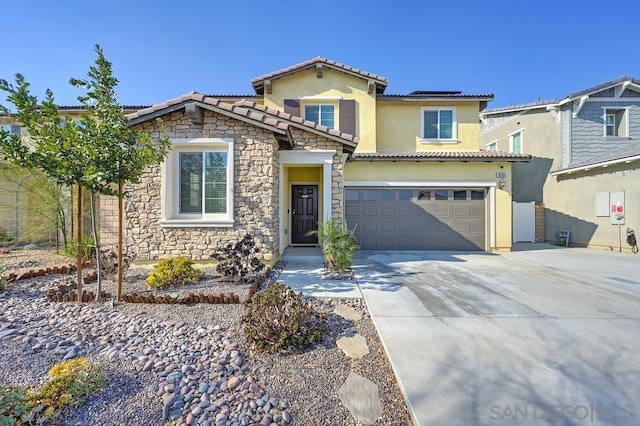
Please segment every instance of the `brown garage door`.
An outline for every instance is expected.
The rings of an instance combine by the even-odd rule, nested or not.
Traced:
[[[485,250],[485,189],[449,189],[433,188],[415,189],[407,188],[389,189],[367,188],[346,188],[345,193],[345,210],[348,227],[354,232],[362,249],[429,250]]]

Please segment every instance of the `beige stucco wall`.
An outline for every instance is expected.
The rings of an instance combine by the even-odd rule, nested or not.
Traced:
[[[367,93],[367,80],[325,67],[321,78],[317,78],[315,69],[306,70],[272,81],[272,94],[264,94],[264,104],[269,107],[284,111],[284,99],[300,99],[301,105],[301,114],[303,114],[305,104],[316,104],[320,99],[323,103],[330,102],[335,104],[335,125],[338,130],[340,116],[338,99],[356,100],[356,134],[359,138],[358,151],[371,152],[376,151],[376,121],[372,118],[376,117],[376,95]],[[316,97],[316,99],[301,99],[305,97]]]
[[[509,152],[509,135],[522,129],[522,136],[523,152],[533,156],[532,162],[515,164],[513,168],[513,197],[516,202],[528,202],[533,201],[546,204],[555,202],[546,194],[548,190],[554,183],[550,176],[550,171],[561,168],[561,137],[560,124],[551,113],[543,109],[525,111],[493,127],[484,129],[480,134],[481,148],[485,149],[487,144],[498,141],[498,151]]]
[[[629,247],[626,242],[626,228],[630,227],[636,231],[637,239],[640,235],[640,175],[639,162],[610,166],[605,169],[601,168],[550,178],[553,184],[545,188],[545,196],[554,202],[546,205],[545,218],[545,239],[549,241],[555,240],[555,231],[563,229],[571,230],[572,245],[585,246],[616,251],[618,250],[618,225],[611,225],[610,217],[596,217],[596,192],[625,192],[626,224],[621,226],[622,240],[622,247],[624,251],[628,251]]]
[[[504,172],[511,176],[511,163],[469,163],[395,162],[350,162],[345,165],[345,180],[347,187],[350,181],[393,182],[442,182],[445,188],[448,182],[468,182],[469,186],[473,186],[473,182],[497,182],[496,173]],[[511,185],[510,180],[506,178],[506,186],[502,189],[495,188],[495,245],[489,249],[500,250],[511,250],[511,214],[512,210],[511,197]],[[489,210],[486,215],[489,223]],[[486,208],[490,210],[490,204]],[[492,200],[488,200],[489,204]]]
[[[479,150],[479,123],[478,116],[479,102],[461,102],[457,103],[449,102],[387,101],[379,101],[377,109],[377,141],[376,146],[379,151],[417,151],[440,150]],[[455,107],[457,124],[457,143],[437,143],[421,140],[421,107]]]

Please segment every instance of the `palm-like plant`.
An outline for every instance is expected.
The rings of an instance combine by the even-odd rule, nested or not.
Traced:
[[[352,234],[347,228],[345,223],[332,219],[319,224],[318,230],[309,231],[308,235],[317,235],[319,243],[323,248],[325,262],[328,269],[342,273],[346,272],[352,266],[353,255],[359,248],[356,238]]]

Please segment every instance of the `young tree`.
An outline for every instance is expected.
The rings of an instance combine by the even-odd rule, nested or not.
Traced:
[[[15,114],[4,106],[0,111],[15,116],[29,132],[32,146],[26,145],[19,137],[0,130],[1,151],[8,160],[23,167],[41,169],[59,184],[68,186],[75,185],[90,191],[92,198],[92,227],[96,244],[96,255],[98,271],[98,299],[101,291],[100,242],[97,230],[94,198],[96,194],[112,195],[123,197],[122,186],[125,182],[137,183],[147,167],[161,163],[170,148],[168,137],[163,137],[156,146],[147,134],[129,127],[123,108],[118,102],[115,90],[118,80],[113,76],[111,63],[106,59],[100,45],[95,45],[97,59],[87,74],[88,79],[83,80],[71,78],[70,84],[87,92],[78,98],[84,109],[79,121],[60,115],[51,91],[47,89],[45,99],[39,105],[37,98],[29,93],[29,85],[21,74],[17,74],[14,85],[0,79],[0,89],[9,93],[7,100],[14,106]],[[82,280],[80,272],[78,278],[79,294],[82,301]]]

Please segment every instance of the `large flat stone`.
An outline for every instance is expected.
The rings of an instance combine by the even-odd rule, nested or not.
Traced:
[[[369,349],[366,342],[366,338],[358,334],[349,333],[342,337],[337,340],[336,343],[343,351],[346,355],[352,358],[360,359],[369,353]]]
[[[355,322],[360,320],[361,318],[361,314],[352,308],[344,305],[339,305],[335,307],[334,312],[339,315],[348,320],[353,321]]]
[[[344,383],[337,392],[342,402],[359,424],[363,425],[372,424],[382,415],[382,405],[379,397],[378,386],[369,380],[355,373],[351,372]]]

